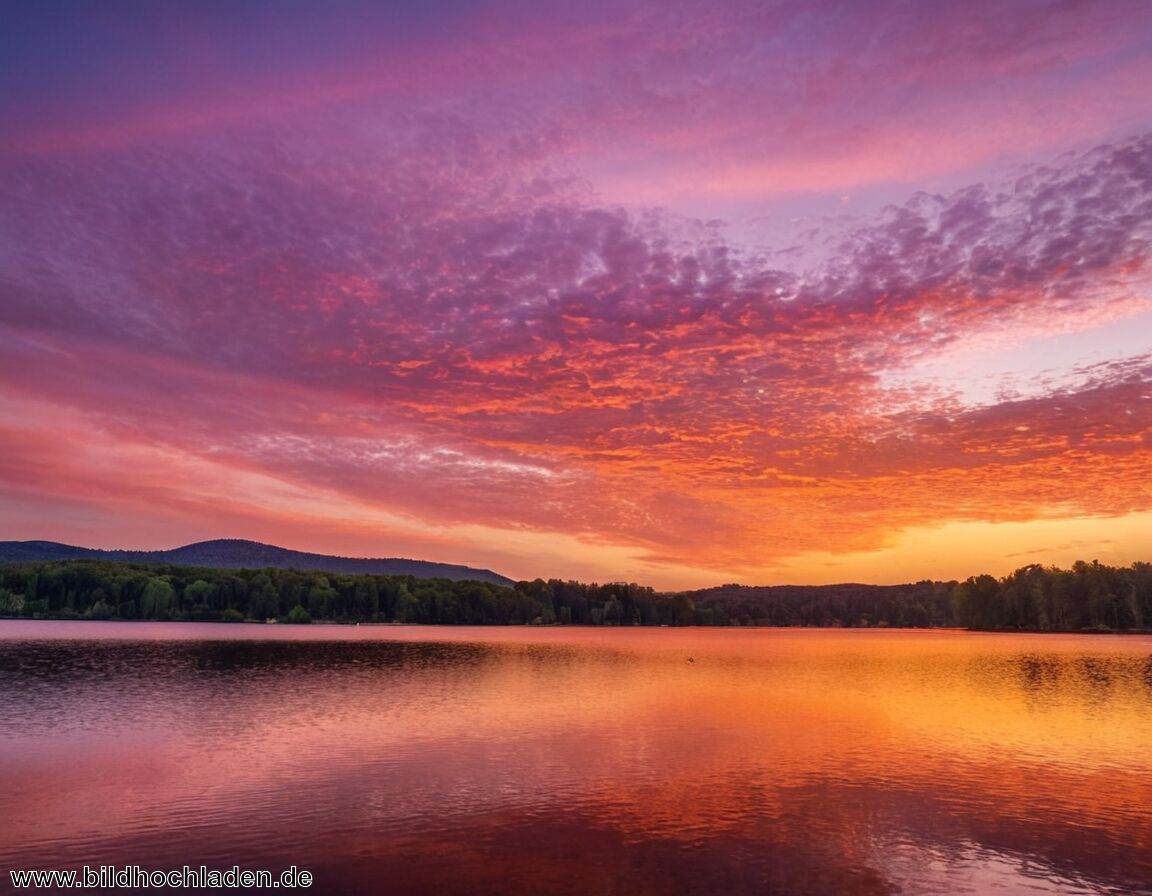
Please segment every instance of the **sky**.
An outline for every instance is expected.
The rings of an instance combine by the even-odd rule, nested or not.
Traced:
[[[974,0],[960,5],[884,0],[675,0],[565,4],[514,2],[41,2],[0,6],[0,539],[43,539],[103,548],[159,549],[216,537],[245,538],[346,556],[399,556],[483,566],[513,577],[642,582],[663,589],[742,583],[898,582],[1004,573],[1026,564],[1152,561],[1152,6],[1142,0]]]

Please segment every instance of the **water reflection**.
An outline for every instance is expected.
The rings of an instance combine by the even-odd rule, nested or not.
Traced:
[[[343,628],[283,629],[256,626],[0,623],[0,796],[9,822],[0,835],[0,868],[134,862],[159,867],[206,863],[309,867],[317,873],[316,892],[557,893],[1148,893],[1152,874],[1152,639],[819,631]]]

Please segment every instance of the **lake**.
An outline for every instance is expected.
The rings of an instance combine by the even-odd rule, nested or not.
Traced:
[[[1152,893],[1152,637],[981,634],[951,631],[372,627],[0,621],[0,867],[6,889],[9,869],[94,867],[308,869],[313,893],[552,894],[1009,894]]]

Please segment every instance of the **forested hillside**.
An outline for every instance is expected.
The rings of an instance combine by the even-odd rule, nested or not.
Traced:
[[[355,558],[297,551],[249,540],[235,539],[217,539],[185,545],[169,550],[146,551],[128,550],[103,550],[43,541],[0,541],[0,563],[26,563],[84,559],[222,569],[293,569],[348,574],[375,574],[483,581],[511,587],[513,580],[488,570],[459,565],[403,558]]]
[[[1075,631],[1128,631],[1152,628],[1152,564],[1137,563],[1123,569],[1082,562],[1067,570],[1028,565],[1001,579],[983,575],[958,583],[928,582],[890,586],[856,584],[754,587],[734,585],[669,595],[632,583],[593,584],[538,579],[508,587],[490,582],[395,575],[362,575],[279,569],[228,569],[100,560],[0,564],[0,617],[116,619],[126,620],[391,622],[437,624],[732,625],[866,627],[965,627],[994,630]]]
[[[1021,568],[1001,579],[986,575],[971,577],[953,589],[953,608],[956,625],[978,629],[1016,629],[1046,631],[1116,630],[1152,630],[1152,563],[1140,562],[1121,568],[1079,561],[1069,570],[1032,565]]]

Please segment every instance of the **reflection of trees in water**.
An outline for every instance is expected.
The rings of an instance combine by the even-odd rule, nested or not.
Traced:
[[[1028,654],[1017,658],[1016,664],[1021,682],[1025,690],[1039,690],[1046,687],[1058,686],[1061,675],[1061,663],[1054,658],[1042,656],[1035,654]]]
[[[1082,681],[1087,685],[1086,690],[1090,697],[1095,700],[1105,700],[1111,695],[1116,676],[1116,669],[1100,658],[1091,656],[1081,656],[1076,661],[1076,667]]]
[[[0,724],[13,731],[68,731],[99,726],[132,726],[176,722],[193,730],[205,725],[224,707],[249,707],[249,712],[227,712],[227,723],[245,728],[259,716],[268,716],[279,703],[288,709],[310,699],[330,706],[337,695],[354,699],[357,691],[369,696],[380,690],[396,692],[427,672],[458,679],[496,662],[496,651],[488,645],[473,643],[274,641],[41,641],[0,643],[0,704]]]
[[[1062,662],[1055,657],[1036,654],[1028,654],[1015,658],[1012,664],[1015,675],[1012,679],[1017,682],[1029,705],[1034,707],[1057,704],[1065,687]]]
[[[865,894],[924,891],[914,863],[929,857],[961,875],[1000,862],[1018,885],[1029,872],[1056,891],[1069,880],[1130,893],[1152,876],[1152,856],[1132,847],[1152,840],[1152,784],[1117,768],[1148,770],[1145,754],[1106,745],[1081,763],[1079,748],[1098,743],[1075,728],[1086,721],[1129,725],[1152,693],[1152,657],[1130,649],[1135,639],[952,634],[661,632],[596,634],[579,643],[524,643],[507,630],[488,642],[325,641],[342,633],[314,625],[303,640],[223,641],[0,643],[0,723],[11,720],[23,732],[50,736],[81,724],[105,730],[137,725],[158,729],[189,776],[189,792],[257,759],[261,770],[241,799],[220,802],[229,831],[251,831],[252,859],[277,838],[292,840],[293,862],[322,874],[327,891],[370,892],[384,879],[392,892],[585,893],[597,882],[603,892]],[[222,848],[215,815],[197,843],[158,837],[151,851],[118,843],[123,859]],[[1022,743],[997,736],[1021,721],[1032,726]],[[1020,694],[1058,711],[1049,715],[1020,709]],[[577,633],[521,629],[524,637],[575,637]],[[935,698],[965,713],[963,719],[924,705]],[[285,837],[281,822],[305,827],[299,840]],[[196,751],[207,757],[198,770],[183,764]],[[1073,738],[1071,752],[1059,753],[1059,737]]]
[[[1097,705],[1111,701],[1138,699],[1143,700],[1152,689],[1152,656],[1145,658],[1131,655],[1122,651],[1093,653],[1060,653],[1044,654],[1038,650],[1022,654],[972,655],[964,664],[966,677],[984,692],[995,693],[1015,689],[1034,707],[1058,708],[1072,700]]]

